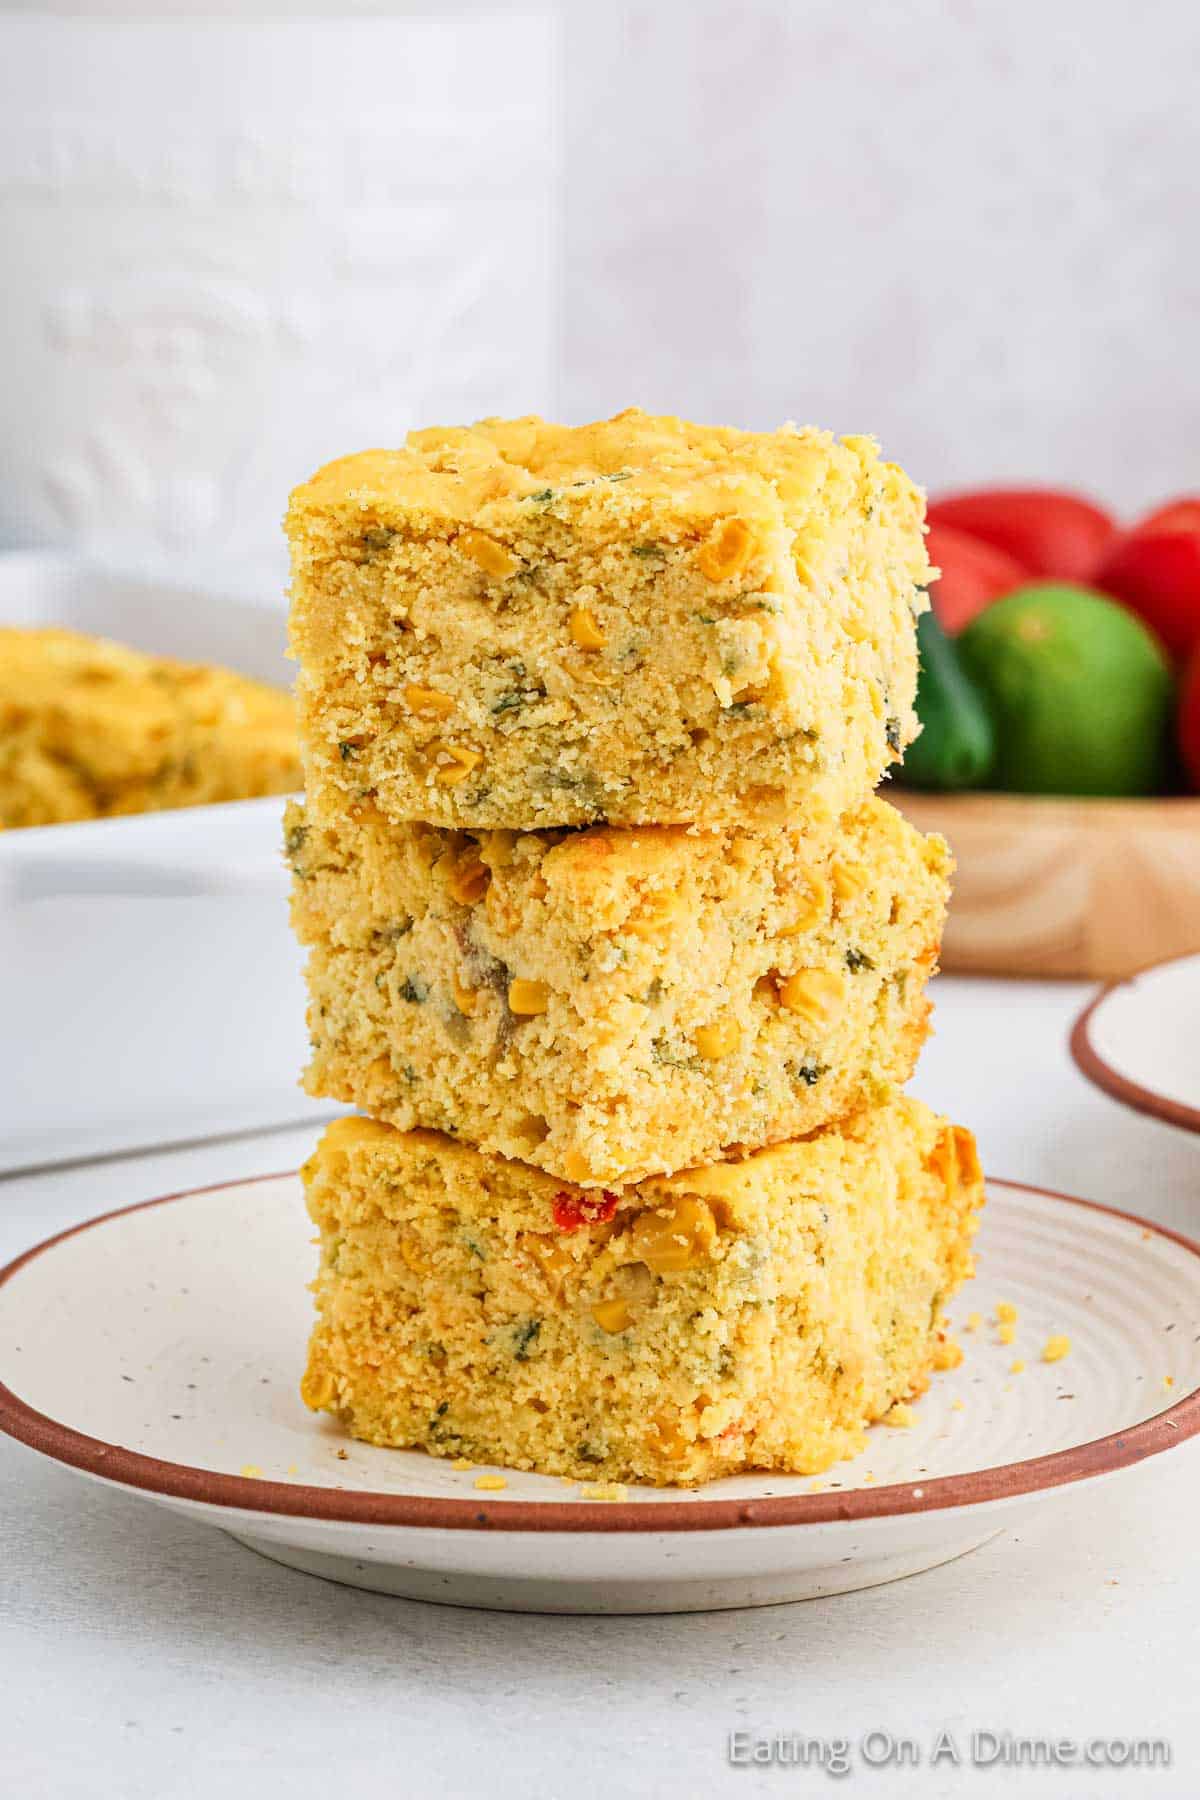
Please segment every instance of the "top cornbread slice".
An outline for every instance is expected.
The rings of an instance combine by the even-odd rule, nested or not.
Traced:
[[[14,829],[289,792],[301,784],[293,696],[223,668],[179,662],[70,630],[0,628],[0,825]]]
[[[922,494],[869,440],[789,427],[767,434],[698,426],[629,410],[609,421],[569,429],[531,418],[412,433],[403,449],[369,451],[331,464],[293,494],[287,522],[293,564],[291,630],[310,806],[331,815],[368,797],[387,819],[452,827],[546,828],[591,823],[731,823],[751,807],[760,821],[829,822],[864,799],[915,733],[916,617],[927,603]]]

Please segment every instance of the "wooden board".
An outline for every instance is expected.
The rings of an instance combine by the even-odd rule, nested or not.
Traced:
[[[1082,800],[991,794],[949,795],[918,793],[890,786],[885,794],[920,830],[940,832],[950,841],[958,866],[941,959],[943,969],[964,973],[1113,979],[1163,958],[1200,951],[1200,797],[1147,800]]]

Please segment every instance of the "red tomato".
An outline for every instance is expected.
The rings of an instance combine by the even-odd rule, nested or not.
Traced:
[[[1185,674],[1181,689],[1178,718],[1178,738],[1183,761],[1191,786],[1200,793],[1200,649],[1193,656]]]
[[[1030,578],[1027,570],[1012,557],[975,538],[944,524],[935,523],[930,526],[927,543],[930,561],[941,570],[940,578],[931,586],[930,597],[940,623],[947,632],[955,634],[996,598],[1025,584]]]
[[[1200,641],[1200,498],[1186,496],[1159,509],[1115,541],[1094,576],[1094,584],[1124,602],[1150,625],[1176,657],[1186,656]]]
[[[1139,521],[1135,529],[1139,535],[1178,531],[1200,530],[1200,496],[1183,496],[1159,508]]]
[[[965,492],[935,501],[928,509],[929,520],[964,532],[1017,559],[1031,575],[1086,582],[1092,577],[1117,528],[1110,514],[1078,495],[1047,489],[992,489]]]

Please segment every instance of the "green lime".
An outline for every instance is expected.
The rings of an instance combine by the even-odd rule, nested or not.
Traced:
[[[989,786],[1015,792],[1128,797],[1156,792],[1164,785],[1173,697],[1172,675],[1166,655],[1154,635],[1126,608],[1085,588],[1060,582],[1023,587],[991,603],[957,638],[957,648],[968,673],[983,694],[995,727],[997,751]]]

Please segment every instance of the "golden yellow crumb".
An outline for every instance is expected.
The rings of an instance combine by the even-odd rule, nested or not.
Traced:
[[[1010,1324],[1015,1323],[1018,1317],[1018,1310],[1015,1305],[1007,1302],[998,1302],[995,1309],[996,1320],[1001,1324]]]
[[[960,1398],[956,1398],[952,1403],[952,1410],[959,1411],[965,1410],[965,1402]]]
[[[286,1471],[287,1475],[293,1477],[299,1473],[298,1464],[293,1463],[288,1466]]]
[[[618,1482],[602,1482],[582,1486],[580,1490],[582,1499],[607,1502],[621,1502],[628,1498],[628,1490],[625,1484]]]
[[[1171,1375],[1164,1376],[1164,1387],[1168,1389],[1172,1388],[1174,1384],[1174,1379]]]
[[[326,812],[357,802],[365,791],[394,824],[420,818],[447,827],[557,828],[595,822],[740,824],[748,796],[776,823],[820,808],[834,819],[870,790],[917,732],[915,617],[928,606],[922,495],[864,436],[836,440],[810,428],[754,434],[632,411],[571,429],[531,418],[412,432],[403,448],[339,458],[293,494],[287,523],[293,558],[291,646],[299,662],[307,784]]]
[[[809,1483],[808,1490],[811,1493],[817,1493],[825,1490],[826,1484],[822,1479],[818,1478],[813,1480]]]
[[[476,1478],[474,1484],[475,1488],[482,1491],[501,1491],[508,1486],[506,1478],[500,1475],[486,1474]]]
[[[470,1459],[465,1457],[460,1457],[453,1460],[451,1464],[452,1468],[458,1471],[468,1471],[476,1466],[474,1462]]]
[[[901,1429],[909,1429],[915,1422],[915,1415],[910,1405],[904,1402],[896,1402],[884,1416],[882,1422],[888,1426]]]
[[[938,1332],[938,1303],[971,1272],[970,1241],[983,1192],[970,1136],[893,1090],[866,1112],[809,1138],[596,1195],[432,1132],[402,1133],[369,1119],[347,1117],[332,1124],[305,1170],[309,1204],[326,1246],[316,1291],[319,1313],[304,1392],[309,1405],[334,1412],[353,1435],[378,1444],[424,1445],[438,1455],[574,1478],[685,1485],[750,1468],[779,1468],[810,1476],[863,1449],[863,1426],[926,1387]],[[837,1322],[838,1362],[819,1354],[820,1331],[795,1331],[793,1316]]]
[[[309,955],[310,1093],[341,1101],[400,1129],[441,1128],[449,1118],[461,1140],[583,1187],[622,1187],[646,1175],[715,1163],[730,1143],[747,1149],[800,1138],[863,1107],[885,1081],[907,1081],[928,1030],[926,984],[946,907],[951,863],[943,840],[922,835],[886,802],[873,797],[842,820],[838,837],[803,827],[775,832],[593,829],[572,833],[480,833],[476,840],[420,823],[390,825],[367,809],[330,819],[296,803],[286,811],[284,838],[293,872],[292,922]],[[867,885],[852,901],[840,898],[836,883],[846,854],[864,871]]]
[[[1069,1352],[1071,1347],[1070,1338],[1063,1334],[1057,1334],[1047,1339],[1041,1354],[1043,1361],[1051,1363],[1063,1359]]]
[[[965,1358],[962,1348],[958,1343],[942,1338],[935,1344],[932,1358],[934,1370],[946,1371],[959,1367]]]
[[[978,1331],[982,1323],[982,1315],[978,1312],[973,1312],[968,1315],[965,1326],[966,1331],[973,1333]]]
[[[64,630],[0,626],[0,826],[23,828],[289,792],[299,785],[301,774],[292,696],[230,671],[150,656],[126,646]]]
[[[241,1467],[240,1472],[241,1477],[250,1478],[261,1478],[263,1471],[257,1464],[247,1463]]]
[[[998,1333],[999,1342],[1003,1345],[1011,1345],[1015,1340],[1015,1326],[1011,1323],[1004,1323],[999,1326]]]
[[[1025,1362],[1021,1359],[1015,1359],[1010,1365],[1010,1373],[1017,1374],[1025,1371]]]

